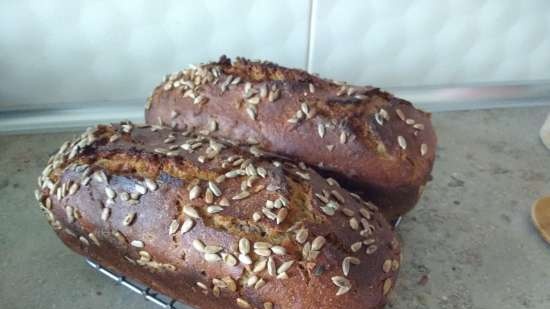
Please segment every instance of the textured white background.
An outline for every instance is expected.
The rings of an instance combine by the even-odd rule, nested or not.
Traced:
[[[177,70],[190,64],[215,60],[222,54],[268,59],[287,66],[309,69],[324,76],[355,82],[387,86],[402,86],[456,84],[475,82],[550,79],[550,1],[540,0],[509,1],[505,0],[395,0],[389,1],[357,0],[189,1],[116,1],[5,0],[0,2],[0,108],[12,108],[29,104],[42,107],[52,103],[84,104],[101,101],[135,100],[142,102],[164,73]]]

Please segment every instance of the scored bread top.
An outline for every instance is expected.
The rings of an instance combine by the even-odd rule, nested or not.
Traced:
[[[170,288],[185,283],[165,282],[163,273],[174,273],[193,286],[210,293],[213,300],[181,295],[172,295],[199,307],[218,298],[232,299],[232,306],[247,308],[275,305],[284,308],[376,308],[383,303],[395,280],[399,266],[399,245],[391,228],[374,205],[342,189],[333,179],[325,179],[304,165],[263,159],[260,151],[254,147],[238,148],[220,140],[154,126],[122,125],[100,126],[65,144],[50,160],[39,181],[41,187],[37,196],[50,222],[60,235],[68,234],[81,242],[82,251],[108,262],[100,252],[115,242],[117,252],[105,251],[105,255],[121,258],[140,266],[157,279],[156,288],[174,294]]]
[[[329,172],[351,184],[354,189],[370,188],[390,194],[394,191],[407,191],[412,186],[417,191],[404,198],[409,209],[416,201],[419,188],[428,181],[435,156],[436,137],[431,124],[430,115],[415,108],[409,103],[377,88],[366,86],[354,86],[317,77],[301,70],[285,68],[269,62],[250,61],[239,57],[234,63],[223,56],[219,61],[180,71],[167,76],[163,82],[156,88],[146,104],[146,122],[152,124],[162,124],[181,129],[191,128],[208,133],[213,136],[228,138],[240,142],[258,144],[265,150],[299,160]]]

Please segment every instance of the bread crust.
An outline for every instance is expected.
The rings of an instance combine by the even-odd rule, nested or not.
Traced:
[[[285,68],[269,62],[250,61],[238,57],[235,62],[223,57],[218,61],[170,74],[153,92],[146,105],[145,117],[148,124],[164,124],[180,129],[190,128],[216,136],[244,143],[254,143],[267,151],[309,164],[322,173],[336,178],[352,191],[360,192],[365,198],[378,204],[387,218],[392,220],[410,210],[417,202],[423,187],[429,179],[435,157],[436,136],[431,124],[430,114],[417,109],[409,102],[370,86],[354,86],[323,79],[300,70]]]
[[[400,247],[393,230],[374,205],[344,190],[333,179],[326,180],[312,169],[287,162],[275,162],[265,158],[254,149],[239,148],[211,138],[173,131],[167,128],[139,126],[128,123],[97,127],[66,143],[49,161],[39,180],[37,195],[41,208],[59,237],[71,249],[98,262],[104,266],[196,308],[271,308],[335,308],[381,308],[385,303],[389,292],[395,283],[399,267]],[[184,223],[191,220],[193,226]]]

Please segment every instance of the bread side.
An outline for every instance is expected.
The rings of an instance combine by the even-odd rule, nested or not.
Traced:
[[[181,71],[170,75],[156,88],[146,104],[146,122],[152,124],[164,124],[179,129],[193,128],[199,131],[245,143],[255,144],[268,151],[307,163],[325,174],[336,178],[353,191],[359,191],[368,199],[378,203],[387,218],[393,219],[409,210],[416,204],[423,187],[429,179],[435,156],[436,137],[431,124],[430,115],[415,108],[409,103],[377,88],[353,86],[322,79],[300,70],[290,69],[266,62],[254,62],[238,58],[233,64],[229,59],[222,57],[220,61]]]
[[[39,181],[37,197],[48,220],[64,243],[72,249],[112,269],[192,306],[204,309],[227,308],[378,308],[382,306],[396,279],[400,254],[399,244],[391,228],[373,204],[366,202],[342,189],[333,179],[326,180],[308,167],[266,160],[253,148],[251,153],[213,139],[158,127],[139,127],[126,123],[121,125],[100,126],[65,144],[50,160]]]

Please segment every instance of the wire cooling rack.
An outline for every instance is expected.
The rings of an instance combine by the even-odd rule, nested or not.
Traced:
[[[176,300],[154,291],[150,288],[134,282],[129,280],[123,276],[118,275],[89,259],[86,259],[87,264],[95,270],[111,279],[115,281],[117,285],[121,285],[142,296],[143,296],[146,301],[149,301],[163,308],[170,309],[189,309],[189,307],[184,305]],[[394,228],[397,228],[401,221],[403,217],[400,217],[393,222]]]
[[[95,270],[116,282],[117,285],[121,285],[129,289],[139,295],[143,296],[146,301],[149,301],[163,308],[170,309],[190,309],[189,307],[182,304],[176,300],[154,291],[150,288],[134,282],[107,269],[89,259],[86,259],[86,263]]]

